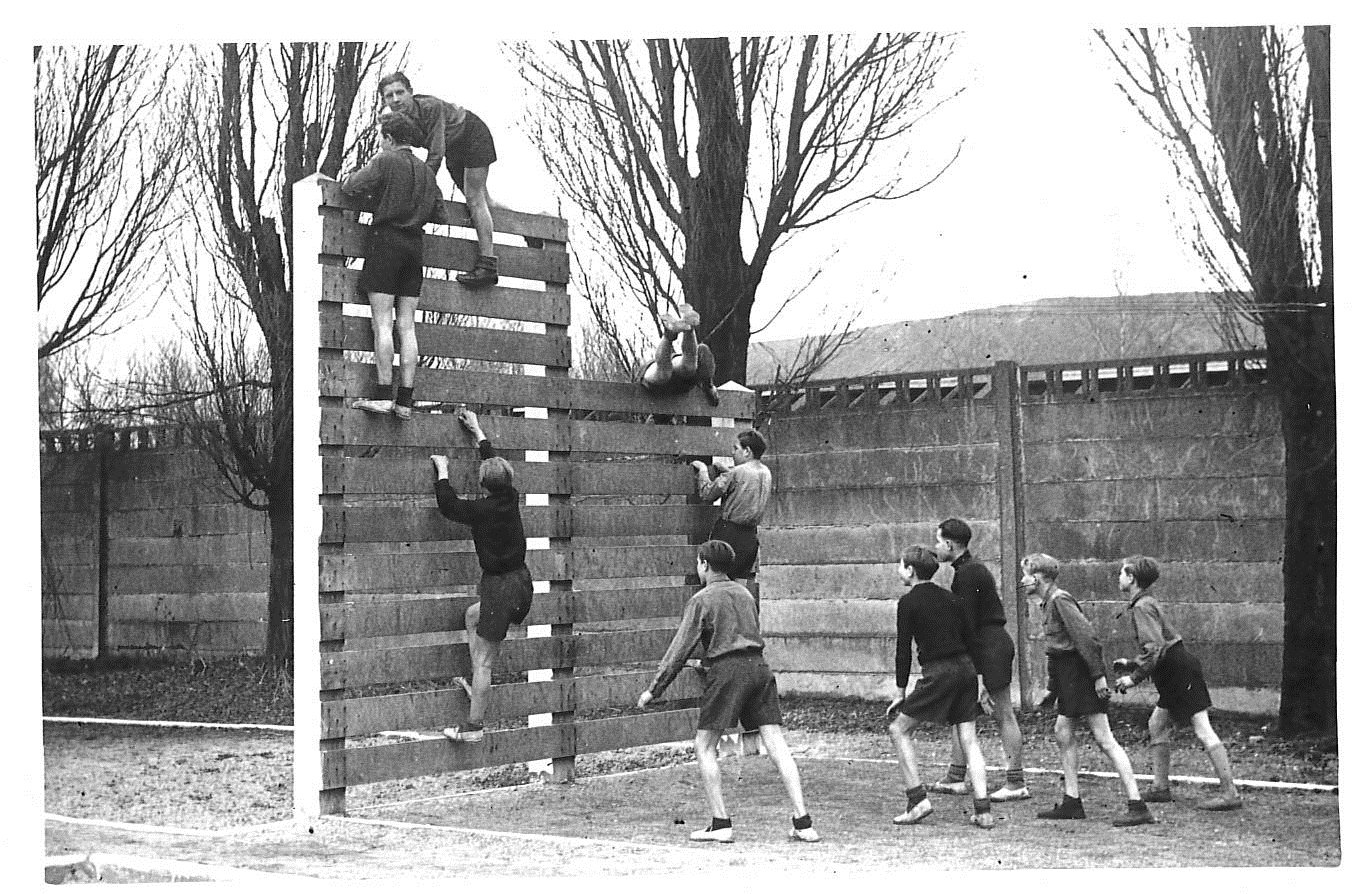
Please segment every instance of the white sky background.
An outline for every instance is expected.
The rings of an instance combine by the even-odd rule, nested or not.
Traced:
[[[755,319],[810,274],[809,259],[826,257],[838,242],[843,248],[809,292],[839,301],[878,293],[884,297],[860,322],[871,324],[1059,295],[1104,295],[1202,288],[1202,269],[1180,242],[1165,198],[1174,187],[1169,162],[1113,87],[1107,63],[1091,49],[1088,29],[1106,5],[992,3],[953,13],[950,4],[742,4],[704,0],[689,4],[576,4],[526,0],[481,13],[473,6],[323,2],[299,6],[243,0],[229,4],[127,3],[21,7],[9,21],[0,62],[20,97],[0,149],[5,155],[8,208],[6,269],[17,277],[18,339],[6,359],[11,415],[21,435],[6,447],[7,497],[21,507],[2,523],[5,565],[12,581],[10,624],[31,632],[2,650],[11,714],[30,719],[38,713],[39,599],[36,453],[30,443],[36,414],[35,338],[32,241],[31,46],[36,43],[385,39],[413,40],[409,71],[416,88],[471,107],[493,127],[501,158],[491,173],[491,192],[507,205],[532,210],[556,207],[549,178],[518,127],[521,82],[495,49],[494,38],[654,36],[669,32],[756,33],[783,27],[795,32],[917,28],[966,31],[952,64],[972,78],[960,100],[938,112],[928,135],[929,159],[943,159],[963,134],[963,155],[938,184],[902,202],[873,206],[791,242],[769,267]],[[1223,24],[1332,22],[1339,351],[1342,440],[1353,450],[1364,421],[1355,368],[1359,335],[1364,332],[1364,139],[1365,34],[1346,3],[1180,3],[1167,0],[1124,9],[1130,24]],[[1353,806],[1366,788],[1354,674],[1342,673],[1342,746],[1356,752],[1341,763],[1344,870],[1366,862],[1352,842],[1363,827]],[[41,744],[27,720],[11,740],[11,803],[42,804]],[[1341,464],[1342,579],[1352,583],[1354,545],[1362,541],[1363,463]],[[42,824],[20,811],[6,825],[8,862],[42,852]],[[1366,619],[1363,599],[1343,599],[1340,607],[1343,650]],[[800,321],[821,311],[805,307],[760,336],[764,339],[801,335]],[[130,335],[133,342],[152,338],[165,323],[153,319]],[[1014,872],[1013,884],[1035,888],[1046,880]],[[1283,870],[1262,870],[1262,878],[1293,874]],[[1168,872],[1165,884],[1194,875]]]

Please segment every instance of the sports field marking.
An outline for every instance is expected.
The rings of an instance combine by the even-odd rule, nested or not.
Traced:
[[[350,823],[400,829],[414,829],[480,835],[499,838],[507,838],[540,842],[556,842],[577,845],[626,848],[651,851],[697,852],[698,847],[652,844],[629,841],[551,835],[542,833],[531,833],[436,825],[421,823],[353,817],[325,817],[330,822]]]
[[[272,830],[292,825],[294,820],[283,820],[270,823],[211,830],[180,827],[172,827],[107,820],[73,817],[44,812],[44,821],[90,826],[136,832],[147,832],[205,838],[221,838]]]
[[[284,732],[293,732],[295,727],[284,725],[213,723],[174,721],[161,721],[99,718],[55,717],[43,716],[43,722],[101,725],[116,725],[173,728],[203,729],[245,730]]]

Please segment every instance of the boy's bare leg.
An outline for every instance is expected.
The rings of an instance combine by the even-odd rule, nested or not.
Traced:
[[[1140,796],[1129,757],[1114,737],[1106,714],[1088,715],[1087,721],[1095,739],[1117,771],[1125,794],[1129,801],[1140,801]]]
[[[397,331],[400,366],[400,385],[411,389],[414,384],[418,354],[415,326],[418,296],[398,296],[397,301],[397,310],[394,326]]]
[[[383,293],[368,293],[371,310],[371,323],[373,335],[377,383],[383,387],[391,385],[394,354],[393,330],[395,319],[395,295]]]
[[[966,756],[968,775],[975,800],[987,799],[987,783],[985,762],[978,740],[974,721],[956,724],[954,728],[954,734]]]
[[[922,784],[918,768],[916,750],[913,735],[913,721],[906,715],[900,712],[890,724],[889,731],[904,783],[905,789],[914,789]]]
[[[471,215],[473,228],[476,232],[479,252],[481,256],[494,257],[493,240],[493,226],[487,189],[489,166],[464,169],[464,181],[462,192]]]
[[[1203,710],[1193,715],[1192,724],[1195,734],[1203,745],[1220,781],[1221,791],[1219,798],[1206,800],[1198,805],[1199,809],[1216,810],[1226,810],[1238,808],[1242,806],[1240,797],[1235,785],[1234,775],[1224,744],[1212,728],[1207,711]]]
[[[1061,757],[1064,782],[1064,792],[1069,797],[1079,799],[1078,773],[1079,763],[1078,745],[1073,722],[1070,718],[1061,715],[1057,717],[1054,730]]]
[[[697,730],[694,742],[695,753],[706,798],[713,817],[728,818],[723,797],[717,750],[722,732],[713,730]]]
[[[466,627],[472,666],[472,675],[469,719],[471,723],[482,723],[491,686],[492,668],[500,645],[486,640],[477,633],[480,603],[476,602],[468,608],[466,615]]]
[[[776,768],[791,802],[794,817],[802,817],[807,815],[799,772],[780,725],[764,724],[759,727],[760,737],[772,762]]]

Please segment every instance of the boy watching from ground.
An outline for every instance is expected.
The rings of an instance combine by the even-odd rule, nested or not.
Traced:
[[[389,114],[380,118],[381,149],[363,168],[341,179],[340,187],[343,193],[355,196],[374,194],[376,203],[368,235],[359,289],[369,297],[374,344],[376,379],[374,398],[353,401],[352,408],[409,419],[412,413],[413,390],[418,354],[414,322],[423,278],[423,225],[429,221],[444,223],[446,219],[441,195],[431,171],[409,150],[421,137],[417,124],[405,114]],[[400,382],[397,396],[392,391],[395,330],[399,334]]]
[[[1150,589],[1160,576],[1160,564],[1150,557],[1135,555],[1124,560],[1118,578],[1119,591],[1130,599],[1127,609],[1141,652],[1133,659],[1119,659],[1114,665],[1128,671],[1116,680],[1117,691],[1124,693],[1149,676],[1153,678],[1159,697],[1148,723],[1154,782],[1141,798],[1150,803],[1173,801],[1170,784],[1170,736],[1175,720],[1191,724],[1195,734],[1204,747],[1220,782],[1220,795],[1197,803],[1198,809],[1218,811],[1238,809],[1243,807],[1225,747],[1211,726],[1207,709],[1212,705],[1200,662],[1186,649],[1181,637],[1169,622]]]
[[[679,627],[648,689],[640,694],[637,704],[640,709],[661,696],[697,648],[702,652],[704,691],[700,701],[694,749],[712,818],[708,827],[690,833],[691,841],[733,842],[734,830],[723,799],[717,749],[723,733],[740,722],[747,728],[758,728],[763,743],[781,778],[792,807],[790,837],[807,843],[819,840],[804,802],[800,775],[785,739],[774,676],[763,656],[764,642],[760,633],[758,615],[749,591],[727,575],[736,557],[726,542],[711,540],[699,546],[695,570],[705,585],[689,599]]]
[[[758,557],[758,526],[766,511],[772,490],[771,470],[759,460],[766,450],[766,441],[756,430],[748,429],[738,433],[732,454],[733,466],[723,472],[698,460],[689,463],[696,477],[698,496],[707,503],[722,498],[722,512],[710,531],[710,539],[725,541],[736,555],[736,565],[729,571],[732,579],[754,576],[753,568]]]
[[[885,713],[892,718],[889,729],[905,784],[907,810],[894,818],[894,824],[909,825],[922,821],[933,809],[918,773],[914,731],[917,724],[950,725],[966,759],[974,798],[973,825],[991,829],[994,823],[987,793],[985,764],[977,737],[975,720],[979,712],[977,678],[966,644],[974,630],[969,607],[949,591],[930,581],[938,567],[937,555],[929,548],[914,545],[904,552],[899,565],[900,578],[913,587],[900,598],[897,608],[897,634],[895,654],[895,678],[898,694]],[[921,674],[911,694],[906,692],[915,641]]]
[[[1026,787],[1023,766],[1023,739],[1011,694],[1011,685],[1014,667],[1015,645],[1005,629],[1006,617],[993,575],[968,551],[972,533],[970,526],[960,518],[948,518],[938,525],[934,550],[939,561],[949,563],[954,575],[950,589],[966,605],[972,619],[973,633],[967,644],[972,662],[982,681],[984,696],[994,717],[1004,749],[1006,770],[1005,784],[990,794],[991,801],[999,802],[1028,799],[1031,791]],[[950,764],[945,777],[930,787],[933,792],[965,794],[969,788],[965,782],[966,760],[958,737],[953,737]]]
[[[497,159],[493,138],[487,124],[471,111],[433,96],[415,94],[407,77],[400,71],[382,77],[379,87],[384,104],[392,111],[406,114],[416,122],[421,132],[418,144],[427,148],[427,166],[435,176],[444,163],[455,185],[463,194],[476,232],[479,256],[474,269],[457,275],[457,281],[469,286],[488,286],[498,282],[498,266],[493,247],[493,228],[491,207],[499,207],[489,197],[487,187],[489,168]]]
[[[1038,812],[1038,819],[1085,819],[1078,783],[1079,749],[1074,725],[1082,719],[1118,774],[1128,802],[1126,812],[1113,820],[1113,826],[1131,826],[1155,822],[1138,790],[1129,758],[1111,731],[1106,709],[1110,690],[1103,665],[1101,643],[1073,596],[1056,585],[1060,563],[1048,554],[1036,553],[1023,558],[1021,584],[1025,597],[1036,596],[1041,602],[1050,691],[1056,695],[1058,713],[1054,729],[1061,756],[1064,780],[1064,799],[1052,808]]]
[[[436,474],[435,493],[439,510],[445,518],[470,526],[481,574],[477,589],[479,600],[468,608],[465,619],[472,669],[472,683],[456,678],[470,696],[470,708],[467,721],[443,730],[443,735],[455,742],[475,743],[483,739],[483,722],[494,665],[510,625],[522,623],[531,607],[534,586],[525,563],[526,542],[519,509],[519,492],[514,488],[512,466],[503,458],[496,456],[474,413],[463,408],[457,418],[480,454],[479,482],[486,495],[476,500],[458,497],[448,478],[449,464],[446,455],[430,456]]]

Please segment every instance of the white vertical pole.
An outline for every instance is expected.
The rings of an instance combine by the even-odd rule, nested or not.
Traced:
[[[530,775],[550,778],[553,771],[552,758],[528,761],[527,766]],[[526,671],[526,679],[530,682],[553,680],[553,669],[547,668]],[[550,726],[554,720],[552,713],[543,713],[527,716],[528,727]],[[528,639],[550,637],[552,633],[552,625],[528,625],[527,630]],[[524,407],[524,419],[548,419],[547,409],[540,407]],[[524,457],[526,462],[549,462],[548,451],[527,450]],[[549,506],[548,494],[526,494],[527,506]],[[528,543],[528,549],[550,549],[550,538],[531,538]],[[534,364],[524,364],[525,375],[545,375],[546,367]],[[550,581],[534,580],[534,594],[550,593]]]
[[[319,589],[319,545],[323,522],[320,494],[323,474],[319,443],[321,423],[319,376],[319,305],[323,296],[322,266],[317,262],[322,244],[322,216],[317,210],[323,201],[319,175],[312,175],[293,185],[294,212],[293,253],[295,260],[293,301],[294,549],[293,627],[294,647],[294,749],[293,772],[294,810],[297,821],[318,816],[323,788],[321,752],[321,672]]]

